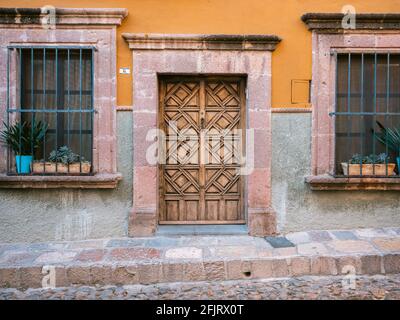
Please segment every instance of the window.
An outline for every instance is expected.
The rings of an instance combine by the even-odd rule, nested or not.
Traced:
[[[335,112],[330,113],[334,117],[335,135],[335,155],[334,176],[364,176],[399,177],[400,159],[400,53],[374,53],[336,53],[336,81]]]
[[[14,129],[18,146],[8,146],[8,174],[71,175],[76,174],[80,175],[92,173],[93,145],[93,48],[75,48],[33,47],[29,48],[19,47],[10,47],[10,56],[14,55],[16,69],[13,75],[8,65],[8,93],[7,124],[9,129]],[[11,91],[10,84],[15,76],[15,99],[10,98]]]

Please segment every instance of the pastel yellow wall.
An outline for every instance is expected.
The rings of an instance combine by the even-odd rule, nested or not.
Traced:
[[[94,1],[86,0],[28,0],[0,0],[0,7],[39,7],[50,4],[56,7],[120,7],[128,9],[129,15],[118,29],[118,52],[117,67],[131,67],[131,53],[126,43],[120,36],[121,32],[159,33],[260,34],[275,34],[284,39],[273,54],[272,81],[272,101],[273,107],[301,107],[305,105],[291,104],[291,79],[311,79],[311,34],[300,20],[302,14],[308,12],[340,12],[343,6],[350,4],[354,6],[357,12],[400,12],[400,0],[244,0],[98,0]],[[131,75],[118,75],[118,105],[131,105]]]

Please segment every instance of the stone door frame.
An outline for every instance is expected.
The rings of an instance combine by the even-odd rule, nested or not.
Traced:
[[[280,41],[277,36],[263,35],[185,35],[151,34],[128,34],[123,35],[133,53],[133,142],[134,146],[133,165],[133,208],[129,218],[129,235],[136,237],[154,235],[158,225],[158,164],[149,164],[146,158],[146,153],[154,142],[145,140],[149,131],[158,127],[158,111],[159,107],[158,86],[158,75],[163,74],[175,74],[242,75],[247,76],[247,128],[254,131],[254,144],[246,143],[246,155],[254,154],[254,168],[246,180],[246,191],[247,223],[250,236],[264,236],[276,233],[276,216],[271,207],[271,66],[272,52]]]

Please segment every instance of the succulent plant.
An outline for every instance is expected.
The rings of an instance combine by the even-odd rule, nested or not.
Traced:
[[[65,146],[61,146],[56,150],[51,151],[50,155],[49,156],[49,161],[54,162],[62,163],[65,164],[69,164],[77,162],[84,161],[83,157],[79,155],[74,153],[69,147]]]
[[[388,162],[390,158],[386,153],[382,153],[378,155],[373,154],[365,156],[363,156],[359,154],[354,154],[350,160],[349,161],[350,164],[384,164]]]

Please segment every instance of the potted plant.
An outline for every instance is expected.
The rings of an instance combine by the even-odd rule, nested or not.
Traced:
[[[394,163],[389,163],[389,158],[387,154],[384,153],[377,155],[372,154],[367,156],[362,156],[358,154],[353,155],[351,159],[347,162],[341,163],[344,175],[353,176],[374,176],[372,175],[381,176],[389,176],[393,175],[396,164]]]
[[[51,152],[47,161],[42,160],[33,162],[33,173],[90,173],[91,165],[89,161],[85,161],[83,157],[79,155],[74,153],[68,146],[62,146],[57,149],[52,151]]]
[[[30,121],[21,123],[17,122],[12,125],[3,124],[5,128],[4,130],[0,132],[0,140],[10,148],[14,152],[15,156],[16,167],[17,173],[30,173],[31,162],[32,162],[34,151],[40,146],[47,131],[48,125],[39,121],[31,125]]]
[[[390,150],[396,154],[396,157],[399,174],[400,174],[400,128],[386,128],[378,121],[377,120],[377,124],[381,130],[381,132],[377,132],[373,131],[374,135],[378,141],[387,146],[389,150]]]

